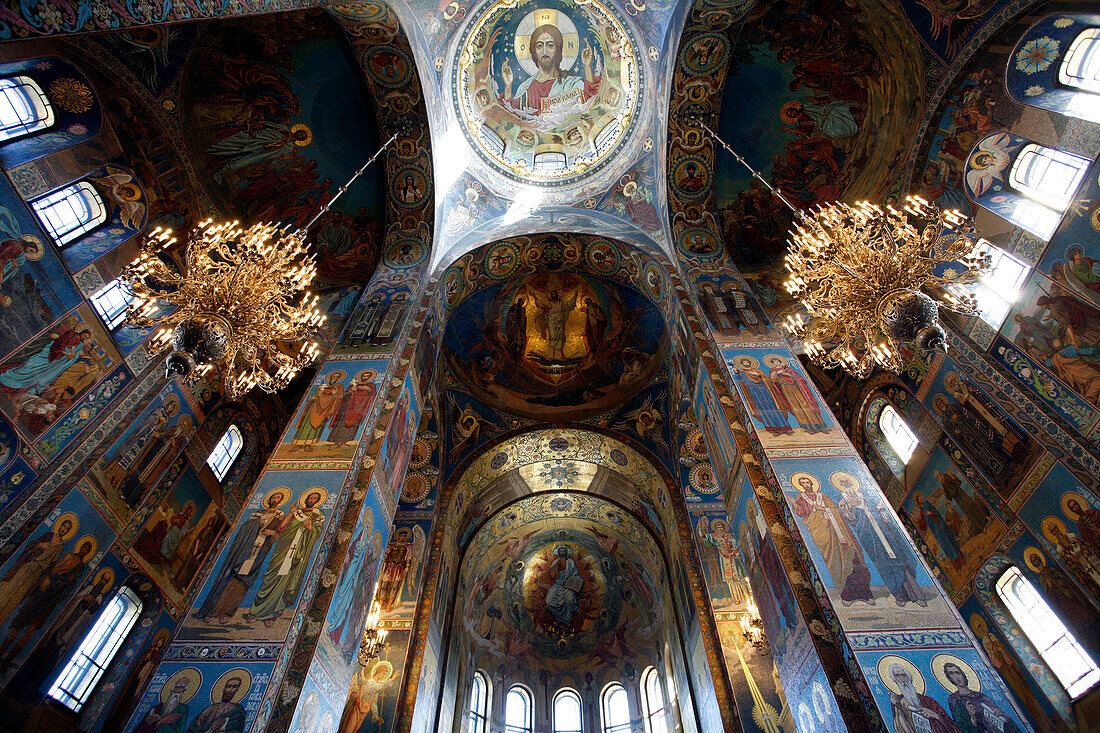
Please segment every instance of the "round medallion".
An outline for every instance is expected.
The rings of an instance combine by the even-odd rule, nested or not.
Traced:
[[[628,462],[627,455],[617,448],[610,451],[610,457],[618,466],[626,466]]]
[[[433,444],[425,438],[419,437],[414,442],[410,453],[409,468],[414,470],[422,468],[429,463],[433,450]]]
[[[423,500],[428,494],[432,483],[422,474],[415,472],[409,472],[406,477],[402,488],[401,497],[401,501],[407,503],[417,503]]]
[[[709,458],[701,429],[695,429],[689,433],[685,441],[685,448],[690,455],[697,460],[706,462]]]
[[[467,29],[454,73],[456,107],[468,139],[479,155],[498,171],[515,180],[553,186],[566,184],[600,168],[627,138],[636,121],[636,107],[641,85],[640,70],[632,35],[614,10],[596,0],[579,3],[557,0],[501,0],[486,7]]]
[[[611,274],[617,271],[620,265],[617,249],[608,242],[597,240],[590,245],[586,252],[587,262],[594,271],[604,274]]]
[[[513,244],[506,242],[502,242],[492,246],[486,255],[484,261],[485,273],[492,279],[505,279],[512,276],[519,268],[521,263],[521,256],[517,247]]]
[[[710,495],[718,493],[720,486],[717,481],[713,467],[708,463],[700,463],[690,470],[689,479],[692,487],[701,494]]]
[[[499,452],[493,456],[490,463],[490,467],[494,470],[498,470],[506,464],[509,458],[507,453]]]

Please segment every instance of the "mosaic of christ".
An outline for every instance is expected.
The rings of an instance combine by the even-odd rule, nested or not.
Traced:
[[[597,2],[577,4],[544,1],[538,2],[499,3],[489,8],[471,30],[459,60],[457,100],[472,143],[491,163],[520,179],[552,181],[569,179],[588,171],[614,149],[631,125],[639,83],[633,45],[618,18]]]

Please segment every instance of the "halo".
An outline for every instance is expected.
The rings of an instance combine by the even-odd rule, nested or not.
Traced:
[[[1056,545],[1058,544],[1057,538],[1051,528],[1058,527],[1063,535],[1068,533],[1065,523],[1053,516],[1047,516],[1042,521],[1042,527],[1043,535],[1049,540]]]
[[[264,497],[262,503],[264,507],[274,508],[279,508],[285,505],[290,499],[292,495],[292,491],[287,487],[278,487],[268,492]],[[281,499],[274,507],[268,502],[271,496],[277,496]]]
[[[331,384],[337,381],[343,380],[347,375],[345,371],[340,369],[332,371],[326,374],[323,378],[326,383]],[[332,378],[336,375],[336,379]]]
[[[782,106],[779,114],[781,121],[790,124],[795,123],[798,119],[798,112],[803,109],[803,105],[798,100],[790,100]]]
[[[312,142],[313,134],[310,128],[305,124],[301,123],[297,123],[290,128],[291,133],[299,132],[303,130],[307,133],[304,140],[295,140],[294,143],[296,146],[303,147],[308,145]]]
[[[167,642],[170,637],[170,633],[168,629],[161,628],[153,637],[150,646],[155,646],[158,642],[163,640],[163,643],[167,643]]]
[[[817,478],[811,474],[804,472],[799,472],[791,475],[790,482],[793,487],[801,493],[805,490],[798,483],[801,478],[805,477],[811,480],[815,493],[819,491],[821,487],[820,482]]]
[[[950,370],[944,374],[944,384],[948,391],[952,391],[948,384],[949,380],[959,384],[961,387],[961,378],[959,374],[953,370]]]
[[[106,567],[99,570],[94,577],[93,582],[93,586],[105,578],[107,582],[105,588],[110,588],[113,584],[115,577],[115,573],[113,569],[114,568]]]
[[[830,483],[836,488],[841,491],[858,491],[861,487],[860,481],[851,473],[844,471],[835,471],[830,476]],[[841,485],[839,480],[842,476],[850,479],[852,485],[847,488]]]
[[[1023,554],[1026,565],[1035,572],[1041,572],[1046,563],[1045,555],[1036,547],[1030,546],[1024,549]]]
[[[178,428],[180,428],[183,433],[188,434],[190,433],[193,427],[193,419],[191,415],[185,413],[179,417],[176,424]]]
[[[74,548],[79,549],[83,543],[88,542],[91,544],[91,552],[86,557],[82,556],[86,562],[91,558],[95,556],[98,546],[97,538],[94,535],[88,534],[76,541]]]
[[[710,526],[712,532],[723,533],[728,532],[728,525],[726,521],[721,519],[713,519]],[[716,525],[721,525],[722,529],[716,529]]]
[[[387,682],[393,677],[393,666],[388,660],[380,660],[370,669],[369,678],[374,679],[376,670],[380,669],[385,669],[386,675],[381,681],[382,683]]]
[[[31,235],[25,235],[21,238],[24,243],[34,245],[33,249],[26,251],[24,255],[27,260],[34,261],[40,260],[44,256],[45,248],[41,238]]]
[[[975,634],[983,634],[989,632],[988,624],[984,617],[978,613],[972,613],[969,618],[968,621],[971,628]],[[985,629],[985,632],[979,632],[977,628],[979,625]]]
[[[939,683],[950,693],[956,692],[959,688],[948,679],[943,667],[948,663],[956,664],[966,676],[968,688],[976,692],[981,692],[981,682],[976,672],[969,664],[958,657],[947,653],[941,653],[932,658],[931,667],[933,674]]]
[[[356,376],[356,381],[364,381],[364,376],[368,377],[367,381],[373,381],[377,375],[376,370],[371,369],[367,369],[359,372]]]
[[[912,679],[914,687],[919,694],[924,694],[926,689],[925,679],[922,674],[911,661],[893,654],[884,656],[878,661],[877,671],[881,681],[893,694],[901,694],[898,686],[890,674],[890,669],[895,663],[908,671]]]
[[[520,22],[515,32],[513,48],[516,59],[526,73],[533,76],[539,71],[530,54],[530,35],[537,27],[548,24],[556,26],[562,35],[563,41],[562,56],[560,67],[565,72],[573,66],[581,48],[579,35],[575,25],[569,16],[563,12],[548,8],[541,8],[528,13]]]
[[[202,683],[202,676],[198,669],[191,667],[187,667],[179,670],[169,677],[161,689],[160,694],[160,699],[162,703],[166,702],[175,683],[180,679],[186,679],[188,683],[186,692],[181,696],[181,702],[185,704],[191,700],[197,692]]]
[[[171,394],[164,400],[163,405],[165,412],[171,416],[173,416],[177,414],[180,408],[180,400],[177,394]]]
[[[299,498],[298,505],[305,510],[304,499],[308,496],[314,493],[319,493],[321,497],[320,501],[316,504],[314,508],[324,504],[328,497],[328,493],[326,489],[322,487],[316,486],[317,487],[312,487],[303,492]]]
[[[635,181],[631,180],[624,185],[622,191],[624,196],[631,198],[637,190],[638,186]]]
[[[252,678],[251,674],[247,669],[241,668],[235,668],[224,673],[218,679],[211,688],[210,697],[211,702],[216,704],[222,702],[221,698],[226,682],[233,677],[237,677],[241,679],[241,684],[239,689],[230,702],[239,703],[248,693],[252,683]]]
[[[1072,491],[1064,493],[1061,500],[1061,507],[1063,512],[1067,517],[1075,522],[1079,520],[1080,514],[1072,511],[1068,508],[1068,503],[1071,499],[1075,499],[1080,507],[1085,510],[1089,509],[1089,504],[1081,494]]]
[[[790,367],[790,362],[786,358],[779,354],[770,354],[763,357],[763,363],[770,367],[776,366],[783,367]]]
[[[756,358],[745,354],[736,356],[733,360],[736,365],[749,369],[758,369],[760,364]]]
[[[61,541],[66,541],[75,535],[79,527],[79,520],[76,514],[70,511],[62,514],[56,519],[53,525],[53,530],[56,533],[63,520],[68,519],[71,523],[71,527],[68,533],[60,537]]]

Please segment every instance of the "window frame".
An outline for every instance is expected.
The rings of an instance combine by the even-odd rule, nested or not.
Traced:
[[[123,326],[128,312],[135,306],[140,304],[144,301],[132,293],[121,278],[117,278],[108,283],[89,298],[94,308],[107,327],[112,332]],[[109,307],[115,310],[110,310],[100,303],[108,298],[113,290],[119,291],[121,302],[110,302]]]
[[[575,689],[568,687],[563,687],[556,692],[552,700],[551,721],[551,728],[554,733],[583,733],[584,726],[583,719],[583,703],[579,694]],[[568,728],[560,727],[558,710],[559,702],[567,698],[575,701],[577,714],[576,719],[577,726]]]
[[[951,286],[957,294],[974,294],[980,318],[995,330],[1001,327],[1022,291],[1023,287],[1031,273],[1032,267],[1009,252],[981,237],[976,243],[973,251],[974,255],[989,254],[991,261],[989,273],[979,281],[972,284]],[[1006,271],[1002,269],[1001,278],[997,278],[998,270],[1008,265],[1018,268],[1018,273],[1011,283]]]
[[[640,680],[639,689],[642,706],[642,715],[646,733],[667,733],[668,727],[666,718],[668,705],[657,669],[653,666],[649,666],[643,672]],[[653,693],[660,697],[660,707],[654,707]]]
[[[8,102],[17,118],[19,114],[6,90],[19,88],[18,93],[34,115],[34,120],[27,122],[20,121],[12,124],[4,124],[0,121],[0,145],[14,141],[24,137],[45,131],[57,123],[53,107],[45,93],[35,80],[30,77],[19,74],[0,78],[0,100]]]
[[[631,729],[631,721],[629,697],[625,687],[619,681],[613,681],[605,685],[601,693],[601,707],[600,725],[601,733],[628,733]],[[619,712],[610,708],[610,700],[619,693],[623,694],[624,708],[626,715],[625,721],[613,722],[612,715]]]
[[[1077,34],[1060,60],[1058,71],[1058,83],[1070,89],[1086,94],[1100,94],[1100,27],[1088,27]],[[1096,75],[1091,79],[1077,73],[1086,62],[1091,62]],[[1082,51],[1080,47],[1086,44],[1090,47]],[[1073,67],[1073,74],[1069,67]]]
[[[47,695],[74,712],[79,713],[90,698],[112,662],[139,619],[143,608],[143,602],[129,586],[121,586],[109,602],[102,607],[99,615],[94,623],[51,684]]]
[[[908,465],[920,443],[917,435],[891,403],[887,402],[879,413],[877,424],[880,431],[893,452],[904,465]],[[904,455],[894,437],[898,432],[903,432],[906,439],[913,444],[908,449],[908,454]],[[885,423],[885,417],[888,412],[895,417],[897,422],[902,430],[896,431],[892,428],[888,429]]]
[[[998,576],[994,586],[998,598],[1012,619],[1072,700],[1081,698],[1100,683],[1100,668],[1037,589],[1016,565],[1011,565]],[[1080,668],[1086,668],[1084,672],[1071,679],[1067,679],[1073,672],[1065,655],[1076,655],[1079,659]],[[1032,596],[1025,599],[1024,594]]]
[[[64,248],[103,225],[108,221],[107,207],[101,195],[88,181],[80,180],[54,190],[29,202],[31,209],[40,225],[59,248]],[[62,206],[64,201],[74,194],[78,195],[85,205],[89,218],[79,220],[61,231],[50,218],[50,213],[57,207]]]
[[[475,670],[471,686],[467,710],[468,729],[469,733],[488,733],[488,714],[491,702],[491,688],[488,677],[482,670]],[[475,694],[480,686],[481,691],[480,698],[480,706]]]
[[[534,698],[530,690],[524,684],[516,683],[509,688],[504,701],[504,733],[532,733],[534,716]],[[523,700],[523,710],[525,722],[517,725],[509,722],[509,715],[510,703],[515,697]]]
[[[1005,180],[1008,187],[1018,194],[1058,214],[1060,219],[1072,202],[1077,191],[1080,187],[1091,162],[1087,159],[1069,152],[1032,142],[1027,142],[1014,157]],[[1055,164],[1068,168],[1075,162],[1076,173],[1065,186],[1065,194],[1061,195],[1045,190],[1043,185],[1050,174],[1051,166]],[[1041,172],[1035,173],[1037,161],[1043,159],[1049,161]],[[1037,177],[1039,181],[1032,181]]]
[[[231,423],[223,434],[206,459],[207,466],[212,470],[216,479],[220,482],[224,481],[240,454],[244,444],[243,434],[236,423]],[[224,447],[227,438],[231,439],[229,447]],[[234,449],[232,435],[236,436],[235,451]],[[219,452],[226,457],[220,456]]]

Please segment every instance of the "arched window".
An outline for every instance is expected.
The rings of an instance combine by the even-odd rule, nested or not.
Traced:
[[[235,424],[231,424],[207,458],[207,462],[219,482],[223,480],[239,454],[243,445],[243,438],[239,428]]]
[[[569,688],[563,688],[557,692],[553,700],[553,711],[552,724],[554,733],[582,733],[583,729],[581,709],[581,700],[577,692]]]
[[[515,684],[509,690],[506,696],[504,713],[505,721],[505,733],[531,733],[533,729],[533,699],[529,690],[521,684]]]
[[[1100,680],[1100,669],[1042,597],[1028,579],[1024,577],[1016,566],[1011,566],[997,579],[996,592],[1014,620],[1071,697],[1075,699],[1079,697]]]
[[[1087,28],[1076,36],[1063,58],[1059,68],[1058,79],[1061,84],[1092,93],[1100,93],[1100,28]]]
[[[533,166],[536,171],[548,172],[552,171],[561,170],[567,167],[567,159],[565,153],[554,151],[536,153],[533,158]]]
[[[119,278],[110,282],[91,297],[91,302],[109,330],[113,330],[124,323],[129,308],[139,300]]]
[[[625,688],[619,682],[612,682],[605,687],[601,697],[601,733],[621,733],[630,730],[630,713],[628,699]]]
[[[643,715],[646,733],[667,733],[666,706],[657,670],[651,666],[644,671],[641,680],[641,697],[643,709]]]
[[[75,712],[79,712],[90,696],[99,681],[136,622],[142,609],[142,602],[130,588],[123,586],[103,609],[92,628],[69,659],[49,691],[49,696],[60,702]]]
[[[1016,300],[1031,268],[1007,252],[984,239],[979,239],[974,252],[988,254],[991,260],[990,272],[979,282],[971,285],[957,286],[964,291],[973,294],[982,319],[995,329],[999,329],[1012,305]]]
[[[9,140],[43,130],[51,126],[55,119],[53,109],[41,88],[29,78],[22,75],[0,79],[0,142]]]
[[[107,211],[102,199],[96,190],[89,183],[81,181],[57,190],[30,203],[37,217],[58,246],[63,246],[98,226],[107,220]]]
[[[488,679],[482,671],[478,670],[474,674],[473,682],[471,688],[468,713],[470,733],[486,733],[490,694]]]
[[[1013,161],[1008,180],[1012,187],[1039,203],[1059,213],[1064,212],[1081,182],[1090,163],[1088,159],[1063,151],[1030,142],[1022,148]]]
[[[890,446],[902,461],[907,464],[918,444],[918,439],[905,421],[897,412],[892,405],[887,404],[879,415],[879,427]]]

